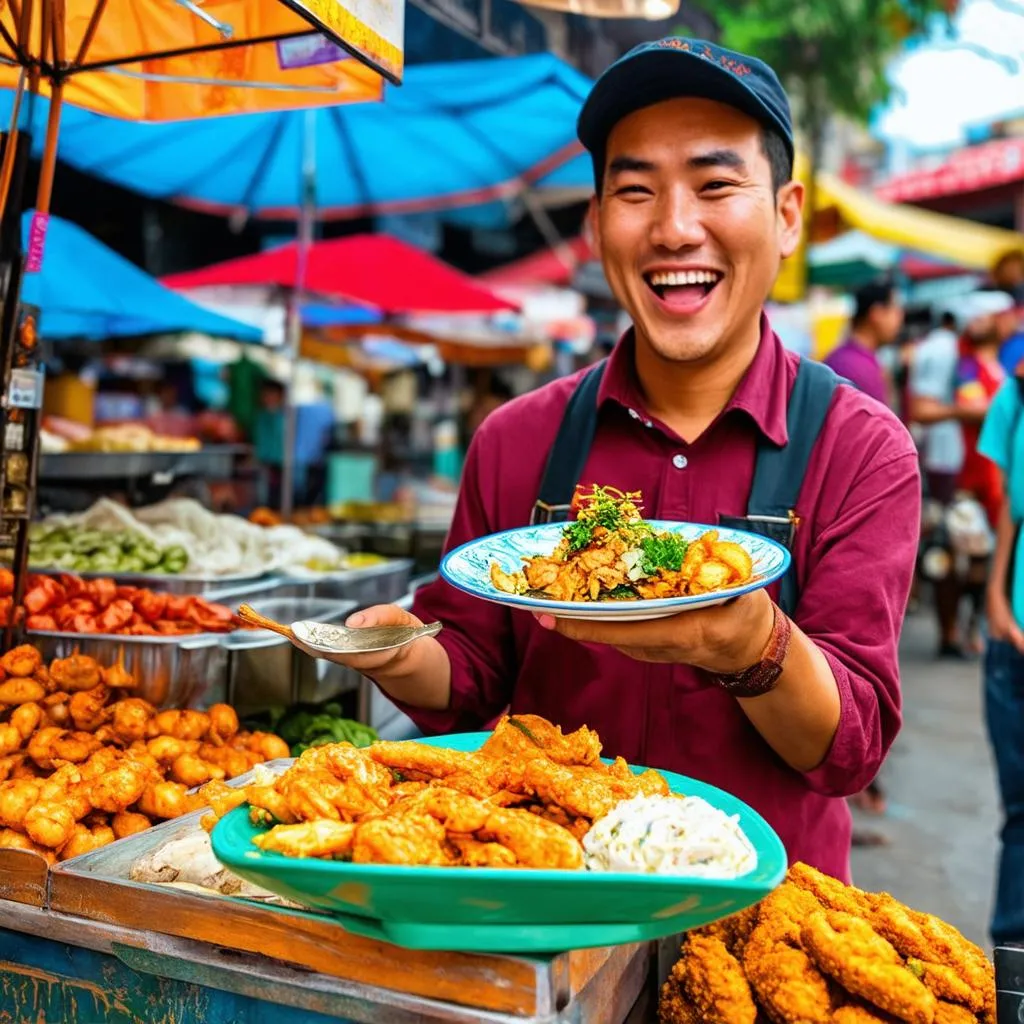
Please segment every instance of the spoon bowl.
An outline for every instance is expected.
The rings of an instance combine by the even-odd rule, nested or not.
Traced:
[[[295,638],[307,647],[327,654],[360,654],[386,651],[400,648],[422,637],[436,636],[443,628],[439,621],[418,627],[400,626],[376,626],[355,628],[306,620],[292,623],[290,628]]]
[[[421,637],[435,637],[442,629],[441,622],[436,622],[417,627],[403,626],[380,626],[353,628],[335,624],[304,620],[285,625],[261,615],[249,606],[244,604],[239,607],[238,614],[241,619],[252,626],[273,631],[318,652],[326,654],[362,654],[393,650],[406,645]]]

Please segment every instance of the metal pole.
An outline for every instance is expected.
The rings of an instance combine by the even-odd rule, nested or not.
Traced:
[[[296,432],[296,414],[294,389],[295,365],[300,350],[302,331],[301,315],[309,250],[313,241],[316,205],[316,111],[308,108],[305,112],[303,126],[302,193],[298,227],[296,272],[294,285],[289,296],[286,333],[286,354],[288,361],[288,375],[286,383],[284,445],[281,480],[281,517],[286,519],[292,514],[294,495],[294,463]]]

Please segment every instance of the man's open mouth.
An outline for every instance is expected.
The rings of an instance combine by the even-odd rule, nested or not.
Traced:
[[[701,301],[717,286],[723,276],[720,272],[712,270],[687,270],[683,271],[658,271],[645,274],[643,279],[661,300],[684,305]]]

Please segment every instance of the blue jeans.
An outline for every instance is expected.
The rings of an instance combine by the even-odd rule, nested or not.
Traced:
[[[1004,818],[995,905],[991,927],[992,938],[995,943],[1024,941],[1024,657],[1009,642],[989,640],[984,666],[985,709],[988,732],[995,760]]]

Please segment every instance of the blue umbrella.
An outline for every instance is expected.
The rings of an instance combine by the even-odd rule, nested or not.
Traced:
[[[409,67],[403,87],[388,90],[383,103],[205,119],[186,123],[139,124],[114,120],[71,108],[64,111],[59,156],[76,168],[148,195],[223,214],[246,213],[267,218],[297,218],[308,195],[304,172],[315,159],[313,188],[317,217],[323,219],[389,212],[411,212],[488,202],[518,193],[579,152],[574,122],[591,82],[552,54]],[[39,101],[35,115],[42,125],[47,105]]]
[[[262,341],[261,330],[201,308],[163,285],[74,224],[51,215],[41,271],[23,275],[22,301],[40,307],[40,334],[47,339],[81,338],[95,340],[116,336],[132,336],[191,331],[249,342]],[[27,250],[32,210],[22,215],[23,243]]]

